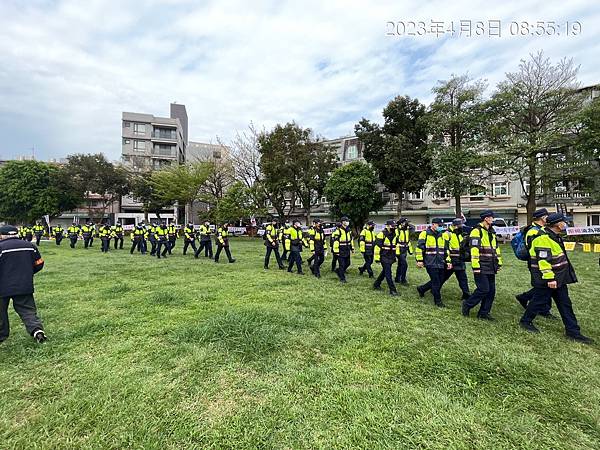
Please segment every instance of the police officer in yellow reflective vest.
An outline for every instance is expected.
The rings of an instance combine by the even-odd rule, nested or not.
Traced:
[[[31,242],[33,238],[33,228],[26,225],[24,225],[20,227],[19,232],[19,237],[23,240],[27,240],[25,241]]]
[[[155,235],[157,242],[156,255],[159,260],[161,257],[165,258],[168,251],[169,246],[168,237],[168,228],[164,220],[155,230]],[[160,253],[162,249],[162,254]],[[132,251],[133,253],[133,246]]]
[[[533,222],[527,229],[525,236],[525,245],[530,250],[533,239],[546,227],[547,218],[549,214],[546,208],[537,209],[533,214]],[[527,308],[527,304],[533,297],[535,288],[533,288],[528,291],[522,293],[515,296],[517,300],[523,308]],[[548,303],[545,305],[544,309],[536,314],[549,319],[555,319],[555,316],[551,313],[552,299],[548,297]],[[532,273],[529,266],[530,266],[530,259],[527,263],[530,273]],[[533,285],[533,277],[532,279],[532,287]]]
[[[362,275],[366,271],[371,279],[374,277],[373,271],[371,266],[374,258],[374,250],[376,235],[374,230],[375,224],[373,220],[369,220],[362,230],[359,236],[359,248],[364,260],[363,266],[359,267],[359,274]]]
[[[320,269],[325,257],[325,251],[327,248],[327,243],[325,235],[323,231],[320,219],[316,218],[313,222],[313,226],[309,231],[309,249],[312,254],[312,263],[309,263],[309,267],[314,276],[321,279]]]
[[[397,269],[396,267],[395,281],[403,285],[408,285],[407,276],[408,267],[407,256],[409,254],[413,254],[412,245],[410,241],[410,231],[408,219],[404,218],[400,218],[397,222],[396,234],[397,240],[396,255],[398,262]]]
[[[397,236],[395,232],[396,223],[391,219],[387,220],[385,229],[378,233],[376,237],[374,252],[374,262],[380,262],[382,269],[373,286],[374,290],[381,290],[381,283],[385,277],[389,290],[390,296],[398,296],[397,290],[392,277],[392,267],[396,259]]]
[[[288,247],[290,247],[286,244],[287,238],[288,240],[287,232],[290,227],[291,227],[291,223],[289,221],[285,221],[284,225],[279,229],[279,240],[282,244],[283,252],[281,256],[282,261],[288,261]]]
[[[229,246],[228,230],[229,226],[229,222],[225,222],[222,226],[218,228],[216,237],[217,243],[217,249],[214,260],[216,264],[218,263],[221,252],[224,249],[229,262],[230,263],[234,263],[236,260],[232,258]]]
[[[279,251],[279,231],[277,227],[277,221],[272,219],[271,223],[266,226],[264,236],[263,235],[264,244],[266,247],[266,251],[264,261],[264,269],[268,269],[270,260],[271,253],[275,254],[276,259],[279,269],[283,270],[285,268],[281,260],[281,257]]]
[[[332,250],[333,254],[337,255],[338,265],[336,272],[341,283],[346,283],[346,276],[345,278],[346,271],[350,264],[351,253],[354,253],[354,248],[352,232],[349,227],[349,219],[345,216],[341,218],[341,226],[337,231]]]
[[[64,228],[59,224],[53,227],[52,228],[52,236],[54,237],[56,245],[60,245],[62,240],[64,236]]]
[[[196,233],[193,222],[189,222],[184,229],[184,242],[183,255],[186,255],[188,247],[191,246],[195,254],[197,250],[195,243],[196,237]]]
[[[154,222],[151,222],[147,230],[148,234],[148,241],[150,242],[151,246],[150,252],[150,256],[155,256],[156,252],[157,245],[156,232],[156,228],[158,227],[158,223],[156,221],[152,221]]]
[[[200,227],[199,231],[200,233],[200,243],[198,248],[194,255],[197,259],[204,248],[204,256],[213,259],[213,254],[212,243],[211,239],[212,231],[210,227],[210,221],[206,220]]]
[[[532,324],[537,314],[545,310],[549,298],[554,300],[564,324],[567,338],[586,344],[594,343],[591,339],[581,334],[568,292],[568,285],[576,283],[577,279],[574,269],[567,255],[561,234],[565,232],[567,224],[565,216],[560,213],[552,213],[547,216],[547,226],[534,237],[529,250],[530,258],[530,268],[534,290],[533,298],[528,304],[525,312],[520,322],[521,327],[531,332],[536,333],[540,331]]]
[[[304,243],[304,236],[301,227],[300,221],[294,219],[293,226],[286,230],[286,249],[288,250],[289,254],[288,272],[292,273],[292,269],[295,263],[296,265],[298,274],[303,274],[301,254]]]
[[[496,290],[495,283],[496,274],[501,268],[503,263],[495,232],[493,228],[494,214],[492,210],[486,210],[480,214],[481,222],[472,230],[469,237],[470,241],[471,264],[476,285],[476,289],[472,295],[462,303],[462,315],[468,316],[471,309],[481,303],[478,313],[478,318],[485,320],[494,320],[490,314],[494,299]]]
[[[75,248],[75,246],[78,240],[78,238],[81,232],[80,227],[75,223],[72,224],[72,225],[68,227],[67,232],[70,242],[70,246],[71,248]]]
[[[45,228],[41,223],[41,221],[37,221],[35,226],[34,224],[32,230],[34,234],[36,241],[36,245],[38,245],[39,247],[40,241],[45,232]]]
[[[123,249],[124,237],[124,231],[123,227],[121,223],[117,221],[112,227],[111,230],[113,235],[114,243],[114,249]]]
[[[341,227],[341,223],[337,222],[330,236],[330,246],[333,250],[334,243],[336,239],[339,234],[339,228]],[[338,260],[338,256],[337,254],[332,252],[331,272],[335,272],[336,271],[336,267]]]
[[[83,225],[81,228],[81,233],[83,237],[84,241],[84,248],[88,248],[91,244],[91,242],[93,235],[94,229],[93,224],[90,220],[88,223]]]
[[[111,241],[113,236],[112,237],[111,227],[107,224],[101,224],[98,231],[98,235],[101,241],[101,252],[106,253],[109,251]]]
[[[172,223],[168,225],[168,252],[170,256],[176,244],[177,236],[178,232],[177,227],[175,224]]]
[[[441,308],[445,307],[441,297],[441,288],[444,278],[445,270],[452,268],[452,264],[446,261],[449,255],[448,248],[448,242],[444,237],[445,228],[441,219],[435,218],[432,222],[430,226],[419,234],[416,250],[416,255],[417,267],[421,268],[425,267],[430,279],[430,285],[434,300],[435,305]],[[420,297],[424,297],[426,285],[416,287]]]
[[[445,274],[444,281],[446,281],[454,274],[457,280],[459,287],[462,292],[462,300],[468,299],[470,297],[470,293],[466,271],[466,265],[460,254],[460,248],[462,243],[465,238],[463,235],[463,220],[460,218],[455,218],[444,237],[448,240],[449,248],[449,261],[452,265],[452,269],[447,269]]]

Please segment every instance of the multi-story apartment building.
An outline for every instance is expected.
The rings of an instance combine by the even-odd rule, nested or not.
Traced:
[[[122,160],[125,166],[135,171],[157,170],[173,164],[183,164],[186,159],[186,150],[188,143],[188,121],[185,106],[177,104],[170,104],[171,118],[159,117],[149,114],[126,112],[122,112]]]
[[[515,223],[522,224],[526,223],[525,192],[529,188],[526,183],[523,187],[520,181],[501,176],[495,176],[490,179],[487,185],[475,190],[461,198],[462,210],[466,218],[477,218],[482,210],[491,209],[510,224]],[[398,199],[396,195],[386,190],[381,184],[378,188],[387,204],[380,210],[373,212],[371,216],[377,223],[383,223],[388,219],[397,217],[398,202],[402,200],[402,215],[408,218],[413,223],[428,223],[435,217],[450,218],[455,216],[455,200],[444,193],[435,192],[427,187],[419,192],[407,193],[403,199]],[[589,194],[577,191],[576,186],[564,186],[559,183],[552,192],[540,192],[538,204],[553,210],[561,203],[576,225],[600,225],[600,204],[592,204],[588,202]],[[363,145],[356,136],[347,136],[324,142],[336,151],[339,165],[343,165],[357,161],[366,162],[363,156]],[[311,217],[319,217],[327,222],[337,219],[330,216],[329,205],[326,198],[322,197],[311,213]],[[303,217],[303,210],[298,199],[292,217]]]

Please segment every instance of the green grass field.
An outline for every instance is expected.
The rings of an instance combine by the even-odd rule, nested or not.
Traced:
[[[360,255],[354,257],[347,285],[338,284],[325,261],[322,279],[262,269],[263,241],[232,240],[235,265],[182,256],[180,241],[173,257],[162,261],[121,250],[101,255],[98,242],[89,250],[45,243],[40,246],[47,265],[37,277],[36,301],[51,341],[39,347],[25,332],[17,316],[11,311],[12,336],[0,346],[0,448],[297,448],[503,448],[600,449],[600,345],[586,346],[565,339],[561,321],[536,320],[541,333],[533,336],[519,329],[518,322],[522,310],[512,296],[528,287],[528,271],[505,247],[506,268],[498,277],[498,293],[492,314],[499,320],[490,323],[460,316],[460,292],[453,278],[442,290],[447,309],[434,308],[431,296],[419,300],[413,287],[427,276],[410,264],[408,288],[401,287],[398,299],[372,290],[370,280],[357,274]],[[600,341],[600,281],[597,255],[578,252],[572,256],[581,282],[570,290],[583,333]]]

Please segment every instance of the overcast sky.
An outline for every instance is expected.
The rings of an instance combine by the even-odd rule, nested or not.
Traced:
[[[600,83],[600,9],[593,0],[527,1],[348,1],[216,1],[0,0],[0,159],[35,154],[37,159],[59,158],[75,152],[102,152],[112,159],[120,159],[122,110],[168,116],[171,101],[186,104],[190,122],[189,139],[213,143],[218,135],[226,141],[250,122],[267,127],[293,120],[329,139],[350,133],[361,116],[380,121],[382,107],[397,94],[408,94],[428,103],[432,100],[431,87],[454,73],[486,78],[491,88],[531,52],[542,50],[554,60],[570,56],[581,66],[579,78],[582,85]],[[557,23],[556,36],[511,36],[512,21],[526,21],[535,27],[537,21]],[[483,37],[466,36],[468,24],[460,21],[484,22]],[[407,23],[404,36],[386,36],[390,21]],[[566,36],[566,22],[581,22],[581,34]],[[410,32],[421,33],[419,25],[411,26],[408,21],[424,21],[426,35],[406,36]],[[442,22],[445,33],[435,36],[436,22]],[[501,37],[495,26],[501,21]],[[403,33],[402,25],[393,28]]]

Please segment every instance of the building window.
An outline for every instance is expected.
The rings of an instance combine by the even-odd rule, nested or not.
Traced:
[[[346,159],[348,160],[352,160],[357,158],[358,156],[358,149],[356,145],[354,144],[348,146],[346,152]]]
[[[154,131],[153,135],[155,138],[176,140],[177,139],[177,135],[175,130],[159,128],[155,128]]]
[[[323,204],[323,205],[327,203],[327,200],[325,196],[321,197],[321,204]]]
[[[130,128],[131,123],[127,121],[124,121],[123,123],[123,127],[126,128]]]
[[[529,180],[523,180],[523,183],[524,195],[528,195],[529,194],[529,190],[530,184]],[[542,187],[540,182],[539,181],[536,190],[536,194],[538,195],[542,195],[543,193],[543,187]]]
[[[587,225],[590,226],[600,226],[600,214],[588,214],[587,219]]]
[[[486,194],[486,190],[485,187],[481,186],[474,186],[470,189],[469,196],[469,200],[472,201],[483,201]]]
[[[134,134],[139,135],[145,135],[146,131],[146,125],[144,124],[138,123],[134,123]]]
[[[408,199],[411,201],[422,201],[424,198],[424,191],[422,188],[421,190],[415,193],[409,193],[408,195]]]
[[[492,195],[495,197],[508,196],[509,194],[509,186],[508,182],[499,182],[497,183],[493,183],[492,186]]]
[[[134,150],[139,151],[145,151],[146,149],[146,142],[144,141],[135,140],[134,143]]]
[[[129,144],[132,142],[128,139],[123,139],[123,143],[124,145]]]
[[[219,150],[214,150],[213,153],[213,159],[221,159],[221,151]]]
[[[303,206],[302,205],[302,202],[300,198],[296,198],[294,205],[294,206],[299,207]]]
[[[450,196],[447,191],[436,191],[438,192],[434,192],[432,196],[435,199],[446,199],[450,198]]]

